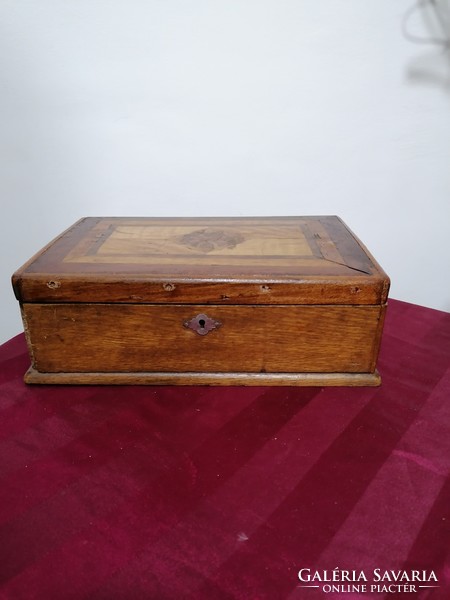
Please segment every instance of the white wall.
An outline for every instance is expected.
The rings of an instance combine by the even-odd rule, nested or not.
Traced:
[[[10,286],[10,274],[51,238],[83,215],[266,215],[339,214],[365,242],[392,278],[392,297],[450,311],[450,257],[448,233],[450,222],[450,56],[437,46],[412,44],[402,33],[402,19],[414,0],[172,0],[1,0],[0,5],[0,193],[1,203],[0,342],[21,331],[18,307]],[[432,21],[413,13],[407,27],[417,35],[437,34]],[[447,0],[440,0],[441,9],[449,8]]]

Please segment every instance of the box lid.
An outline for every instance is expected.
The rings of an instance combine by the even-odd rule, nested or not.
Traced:
[[[317,217],[149,218],[95,217],[83,218],[45,247],[13,275],[13,286],[17,299],[22,302],[72,302],[256,304],[380,304],[386,301],[390,280],[362,244],[337,216],[321,216]]]

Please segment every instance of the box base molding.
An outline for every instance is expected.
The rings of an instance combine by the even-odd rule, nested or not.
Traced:
[[[332,386],[380,386],[381,380],[378,370],[372,373],[246,373],[236,372],[232,373],[178,372],[110,372],[82,373],[46,373],[40,372],[30,367],[24,377],[24,381],[28,384],[93,385],[200,385],[223,386]]]

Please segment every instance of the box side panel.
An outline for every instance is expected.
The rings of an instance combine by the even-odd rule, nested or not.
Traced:
[[[160,306],[148,305],[78,304],[25,304],[24,308],[36,370],[43,372],[249,372],[257,373],[297,372],[338,372],[361,373],[374,371],[374,349],[381,313],[380,306],[226,306],[182,305]],[[185,324],[200,315],[204,315],[220,325],[205,335],[199,335]]]
[[[375,335],[373,339],[372,354],[372,358],[371,369],[375,370],[377,363],[381,344],[386,312],[387,308],[387,304],[383,304],[380,308],[380,312],[377,329]]]
[[[28,320],[27,316],[28,312],[24,307],[24,305],[20,303],[20,309],[22,321],[24,329],[24,333],[27,345],[28,351],[30,357],[31,365],[34,369],[35,365],[34,346],[32,341],[32,337],[30,331]]]

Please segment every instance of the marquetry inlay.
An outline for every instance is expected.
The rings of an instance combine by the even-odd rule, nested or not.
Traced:
[[[298,222],[294,224],[282,223],[275,226],[253,224],[245,225],[227,225],[203,227],[192,225],[143,224],[141,223],[113,224],[107,229],[82,241],[66,257],[64,262],[125,264],[193,264],[280,265],[314,264],[323,259],[305,232],[304,224]]]

